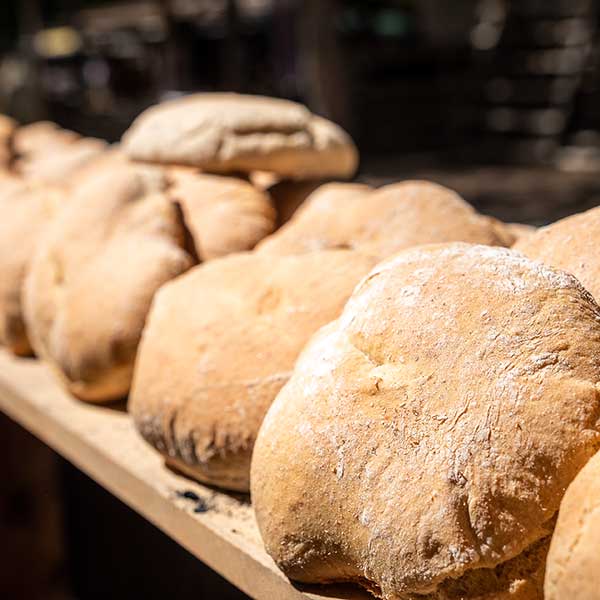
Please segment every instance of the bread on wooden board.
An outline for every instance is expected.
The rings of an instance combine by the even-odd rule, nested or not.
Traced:
[[[375,259],[349,250],[331,250],[292,256],[272,256],[242,253],[212,261],[194,268],[178,279],[164,286],[156,295],[140,345],[129,402],[129,410],[141,435],[165,456],[169,464],[198,480],[234,490],[248,491],[250,458],[255,437],[265,412],[288,377],[303,346],[318,328],[338,316],[354,287],[375,263]]]
[[[600,235],[600,206],[587,211],[564,218],[548,226],[541,228],[535,233],[517,241],[514,248],[533,258],[555,267],[566,270],[573,274],[596,299],[600,301],[600,256],[597,249],[597,241]]]
[[[318,331],[299,358],[292,376],[266,414],[255,445],[251,474],[252,500],[266,549],[290,579],[305,582],[353,581],[387,600],[447,599],[541,599],[544,561],[549,539],[564,490],[600,444],[600,308],[574,277],[504,248],[456,243],[424,246],[404,251],[377,265],[355,290],[339,319]]]
[[[183,168],[172,168],[167,171],[171,183],[169,194],[181,207],[185,223],[193,239],[197,256],[203,261],[223,256],[230,253],[252,249],[259,241],[272,232],[275,226],[276,214],[267,192],[260,190],[244,179],[233,177],[204,174]]]
[[[79,188],[49,226],[31,263],[24,290],[25,318],[32,345],[37,355],[51,365],[71,392],[81,399],[93,402],[112,401],[128,392],[138,342],[153,295],[162,284],[185,271],[192,263],[191,257],[183,250],[184,234],[176,206],[164,193],[164,178],[160,171],[144,166],[118,168],[90,179]]]
[[[597,453],[586,465],[569,486],[561,503],[558,519],[551,543],[547,561],[544,588],[545,600],[575,599],[580,600],[598,600],[600,588],[600,554],[598,550],[598,541],[600,537],[600,453]]]
[[[194,166],[208,172],[221,173],[268,171],[280,176],[293,179],[312,179],[332,177],[348,178],[352,176],[357,168],[358,153],[350,137],[337,125],[313,114],[303,105],[283,99],[227,93],[199,93],[164,102],[148,109],[136,118],[122,139],[124,150],[134,160]]]
[[[500,221],[478,213],[455,192],[435,183],[424,181],[404,181],[374,189],[362,184],[329,183],[322,186],[312,193],[289,221],[274,234],[259,244],[257,251],[277,254],[302,252],[331,247],[344,247],[364,250],[384,258],[400,250],[423,243],[460,241],[505,246],[512,245],[513,237]]]
[[[5,346],[16,355],[29,355],[32,351],[27,334],[23,317],[21,293],[26,271],[40,237],[66,195],[60,188],[49,186],[38,186],[14,179],[0,182],[0,344]]]

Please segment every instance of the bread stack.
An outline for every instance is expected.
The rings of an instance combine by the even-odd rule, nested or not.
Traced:
[[[600,295],[600,262],[593,247],[600,220],[596,209],[537,231],[500,222],[478,213],[453,191],[428,181],[406,181],[378,188],[339,181],[353,176],[359,158],[351,140],[339,127],[288,101],[229,94],[199,94],[157,105],[137,118],[118,146],[79,164],[74,150],[64,161],[66,176],[50,164],[52,149],[83,143],[77,136],[48,124],[7,130],[8,174],[0,183],[0,210],[7,218],[1,239],[0,341],[17,353],[36,352],[76,397],[91,402],[109,402],[129,394],[128,409],[140,434],[162,454],[168,466],[201,482],[251,494],[265,548],[288,577],[304,583],[352,582],[387,600],[527,600],[544,598],[595,597],[594,508],[598,461],[587,462],[600,447],[600,309],[592,296]],[[27,243],[12,251],[21,236]]]

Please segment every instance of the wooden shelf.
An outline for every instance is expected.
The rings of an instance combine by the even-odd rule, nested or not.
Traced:
[[[301,589],[293,585],[283,576],[263,549],[251,506],[246,498],[219,492],[191,481],[168,470],[157,453],[139,437],[125,411],[124,405],[115,407],[92,406],[75,400],[60,387],[44,365],[32,359],[17,359],[0,350],[0,410],[40,439],[240,589],[253,598],[302,600],[325,598],[364,599],[373,597],[351,586],[313,586]],[[201,502],[181,496],[186,491],[197,495]],[[193,512],[199,505],[205,512]]]

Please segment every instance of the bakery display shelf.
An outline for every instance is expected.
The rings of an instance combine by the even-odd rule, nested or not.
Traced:
[[[60,387],[44,365],[32,359],[16,359],[0,349],[0,410],[33,434],[185,548],[195,556],[251,597],[259,599],[364,599],[373,597],[352,586],[313,586],[301,588],[291,584],[280,572],[262,547],[252,509],[246,497],[220,492],[193,482],[167,469],[159,455],[139,437],[125,411],[124,405],[108,407],[85,404],[74,399]]]

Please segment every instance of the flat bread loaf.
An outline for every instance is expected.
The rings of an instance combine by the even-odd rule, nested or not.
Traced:
[[[374,190],[367,185],[331,183],[321,186],[300,206],[290,221],[258,246],[257,251],[276,254],[297,253],[335,247],[360,249],[383,258],[408,247],[425,243],[461,241],[465,242],[507,246],[512,244],[513,237],[501,222],[478,213],[455,192],[437,184],[424,181],[403,181]]]
[[[600,554],[598,550],[598,541],[600,537],[600,452],[592,458],[569,486],[562,501],[547,560],[544,589],[546,600],[598,600],[600,587]]]
[[[29,355],[32,351],[26,331],[22,310],[21,291],[29,263],[41,236],[66,194],[58,188],[33,186],[19,180],[0,181],[0,342],[16,355]]]
[[[290,579],[307,582],[355,581],[387,600],[502,598],[541,600],[544,558],[563,491],[600,444],[600,309],[574,277],[507,249],[457,243],[423,246],[402,252],[377,266],[356,289],[339,319],[321,329],[303,352],[290,379],[268,411],[255,444],[251,475],[253,504],[266,549]]]
[[[600,235],[600,206],[587,211],[562,219],[548,226],[541,228],[537,232],[517,241],[514,248],[535,259],[540,260],[547,264],[567,271],[575,275],[583,285],[595,298],[600,300],[600,257],[596,245]]]
[[[207,172],[222,173],[268,171],[280,176],[295,179],[308,179],[334,177],[346,178],[352,176],[357,168],[358,153],[350,137],[338,125],[312,114],[305,106],[286,100],[257,96],[222,93],[202,93],[161,103],[144,111],[133,123],[122,139],[125,152],[134,160],[195,166]]]
[[[374,265],[374,259],[349,250],[335,250],[294,256],[275,257],[243,253],[212,261],[197,267],[162,288],[156,295],[141,342],[128,406],[138,429],[146,440],[164,454],[170,465],[201,481],[240,491],[248,491],[250,458],[255,437],[265,412],[288,377],[303,346],[318,328],[338,316],[356,284]]]
[[[80,187],[50,225],[32,261],[25,285],[24,300],[26,322],[35,352],[55,369],[70,391],[79,398],[93,402],[111,401],[125,395],[128,391],[138,342],[153,295],[162,284],[185,271],[192,263],[190,256],[183,250],[184,234],[175,204],[163,193],[164,178],[160,172],[148,167],[122,167],[90,179]]]

